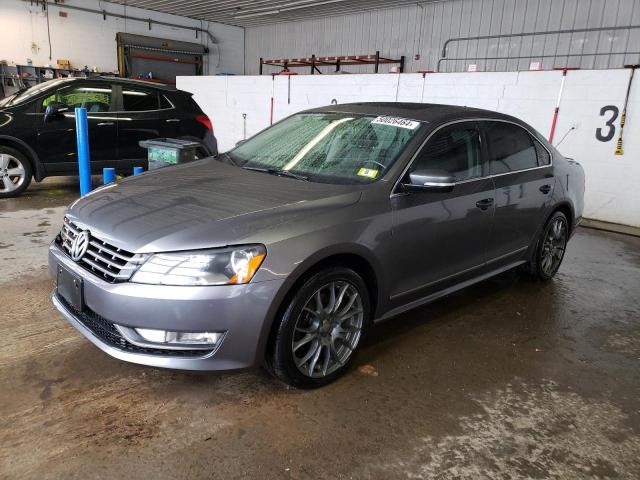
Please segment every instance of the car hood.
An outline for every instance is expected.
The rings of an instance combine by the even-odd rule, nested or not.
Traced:
[[[209,158],[191,163],[153,171],[100,188],[72,204],[66,213],[69,219],[111,244],[129,251],[138,253],[209,248],[234,244],[275,241],[277,227],[331,209],[341,208],[359,202],[362,186],[315,183],[250,171]]]

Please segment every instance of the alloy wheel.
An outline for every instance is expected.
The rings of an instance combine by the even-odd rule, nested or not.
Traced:
[[[547,229],[543,242],[540,258],[540,267],[545,274],[550,276],[554,274],[559,267],[563,257],[567,242],[567,225],[564,218],[556,218]]]
[[[307,301],[296,322],[291,346],[295,364],[299,371],[307,377],[318,378],[326,377],[347,363],[357,346],[362,333],[364,314],[362,299],[355,286],[345,281],[332,281],[318,289]]]
[[[13,156],[7,153],[0,153],[0,193],[9,193],[19,188],[24,183],[26,176],[25,168],[20,160]]]

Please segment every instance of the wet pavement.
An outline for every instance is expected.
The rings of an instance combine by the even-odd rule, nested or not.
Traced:
[[[59,179],[28,190],[29,195],[0,204],[0,478],[16,479],[29,478],[208,478],[356,478],[500,478],[640,478],[640,238],[580,228],[570,243],[558,277],[546,284],[529,282],[509,272],[375,327],[347,377],[318,391],[290,391],[261,370],[222,375],[182,373],[127,364],[106,356],[66,323],[51,305],[48,297],[52,284],[45,267],[47,243],[60,226],[64,206],[76,197],[75,180]]]
[[[77,177],[50,177],[39,183],[33,181],[27,190],[20,196],[13,198],[0,200],[0,214],[10,212],[24,210],[36,210],[49,208],[62,207],[68,205],[79,196],[79,181]],[[92,176],[92,184],[94,188],[101,185],[99,176]]]

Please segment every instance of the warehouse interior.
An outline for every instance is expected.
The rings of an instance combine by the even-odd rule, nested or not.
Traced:
[[[401,479],[640,478],[640,178],[640,2],[636,0],[182,0],[0,0],[0,306],[0,446],[0,478],[344,478]],[[205,190],[225,192],[224,202],[248,205],[251,191],[235,190],[231,176],[178,193],[179,181],[165,183],[166,197],[156,197],[152,185],[152,141],[164,136],[198,144],[197,158],[224,155],[305,110],[365,102],[381,105],[435,104],[488,110],[523,122],[550,144],[549,152],[580,163],[584,173],[584,206],[557,273],[550,281],[534,282],[509,269],[373,323],[341,379],[317,389],[294,388],[279,381],[261,366],[212,372],[142,365],[113,359],[84,338],[51,300],[60,279],[50,267],[50,246],[55,244],[73,206],[115,212],[118,188],[139,181],[152,209],[141,215],[143,201],[133,201],[130,212],[116,212],[104,238],[112,240],[133,220],[156,231],[159,217],[185,224],[207,207]],[[274,236],[289,234],[306,221],[300,213],[290,226],[286,209],[261,220]],[[92,93],[84,103],[63,105],[73,95],[41,93],[74,81]],[[12,181],[9,156],[18,158],[42,158]],[[248,224],[221,224],[226,236],[244,234]],[[260,212],[275,209],[270,201],[284,192],[266,192]],[[217,204],[231,218],[256,215]],[[81,145],[83,108],[89,139],[85,154]],[[120,156],[126,130],[136,145]],[[349,202],[342,197],[333,217],[344,216]],[[196,133],[182,134],[190,114]],[[151,95],[151,107],[129,107]],[[204,214],[193,223],[202,230],[209,220]],[[463,231],[469,250],[478,239]],[[364,227],[353,221],[353,230],[364,239]],[[212,318],[227,312],[211,303]],[[251,312],[253,298],[248,296],[242,312]],[[314,142],[329,134],[333,126],[324,128]],[[134,259],[152,251],[131,250]],[[323,216],[320,206],[306,216]],[[569,189],[569,175],[557,179]],[[46,117],[59,115],[60,127]],[[41,102],[30,109],[31,96]]]

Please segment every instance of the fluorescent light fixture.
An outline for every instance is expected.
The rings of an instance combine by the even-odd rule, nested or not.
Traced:
[[[257,11],[233,16],[236,19],[250,18],[259,16],[274,15],[283,12],[299,9],[309,8],[329,4],[343,2],[347,0],[323,0],[323,1],[308,3],[301,1],[285,3],[280,5],[274,9],[262,11]]]
[[[319,6],[327,4],[338,3],[342,2],[347,0],[323,0],[325,1],[315,2],[311,4],[310,4],[295,6],[284,8],[282,8],[278,9],[282,12],[282,11],[286,11],[311,7]]]
[[[255,17],[259,16],[274,15],[280,13],[280,11],[278,10],[270,10],[272,11],[267,11],[251,13],[242,15],[238,15],[234,16],[235,19],[239,19]]]

